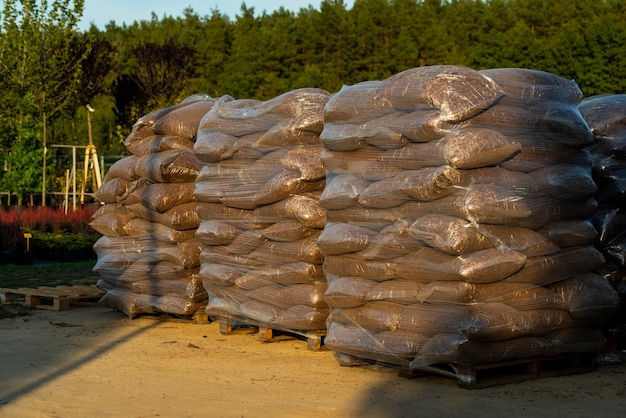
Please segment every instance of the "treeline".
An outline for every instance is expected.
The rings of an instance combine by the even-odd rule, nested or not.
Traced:
[[[120,121],[126,125],[137,116],[129,112],[128,105],[141,108],[165,105],[194,92],[203,92],[213,96],[228,94],[236,98],[268,99],[289,90],[301,87],[320,87],[334,93],[344,84],[384,78],[411,67],[440,64],[464,65],[476,69],[503,67],[522,67],[540,69],[576,80],[586,95],[626,92],[626,79],[623,75],[626,39],[626,6],[620,0],[493,0],[489,1],[467,0],[356,0],[349,11],[342,1],[324,0],[315,8],[302,9],[296,14],[283,10],[257,16],[253,8],[241,7],[241,13],[232,21],[215,10],[211,16],[200,17],[191,9],[185,10],[182,17],[157,18],[125,27],[108,26],[98,37],[119,51],[118,81],[113,90],[118,110],[129,119]],[[133,93],[128,97],[118,89]]]
[[[336,91],[344,84],[384,78],[410,67],[439,64],[465,65],[477,69],[514,66],[540,69],[575,79],[587,95],[625,91],[626,80],[622,75],[626,58],[623,53],[626,40],[626,9],[623,1],[615,0],[494,0],[488,1],[466,0],[356,0],[349,11],[342,1],[325,0],[317,8],[309,7],[296,14],[283,10],[257,16],[253,8],[243,8],[233,22],[216,11],[211,16],[201,17],[188,8],[180,18],[159,18],[125,27],[108,27],[100,36],[120,51],[120,76],[128,75],[152,102],[159,105],[169,102],[177,95],[201,91],[211,95],[229,94],[237,98],[267,99],[291,89],[311,86]],[[166,71],[168,65],[179,64],[178,73],[186,77],[171,79],[166,85],[155,87],[159,84],[146,69],[159,67]]]
[[[102,30],[93,26],[86,32],[73,31],[70,49],[66,52],[68,60],[77,59],[79,70],[71,80],[77,90],[60,106],[63,110],[49,116],[49,143],[84,144],[87,137],[85,102],[97,109],[93,116],[94,142],[103,153],[123,152],[122,141],[135,121],[148,111],[171,105],[194,93],[266,100],[296,88],[317,87],[336,93],[343,85],[369,80],[380,80],[411,67],[441,64],[463,65],[476,69],[507,67],[523,67],[548,71],[576,81],[586,95],[626,93],[626,53],[626,5],[620,0],[355,0],[350,9],[340,0],[325,0],[294,13],[284,9],[260,14],[253,8],[242,5],[239,13],[232,20],[215,8],[209,16],[201,16],[189,7],[178,17],[153,15],[151,20],[120,26],[112,22]],[[0,129],[0,147],[7,147],[15,137],[6,136],[12,130],[3,125]],[[67,7],[73,4],[82,9],[83,1],[56,0]],[[13,82],[0,74],[0,88]],[[15,114],[4,110],[12,105],[5,100],[1,108],[14,118]],[[2,35],[7,37],[6,12]]]

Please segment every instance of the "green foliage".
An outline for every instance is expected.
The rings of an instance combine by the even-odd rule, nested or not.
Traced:
[[[52,249],[72,251],[75,250],[91,249],[95,243],[100,237],[100,235],[95,233],[87,235],[75,233],[70,233],[65,231],[49,232],[35,231],[31,231],[33,245],[40,249]]]
[[[132,54],[135,58],[136,64],[131,72],[131,78],[141,92],[147,99],[147,105],[152,108],[163,108],[174,102],[182,100],[181,93],[184,89],[185,81],[194,75],[193,57],[195,50],[192,46],[178,44],[171,38],[162,44],[150,42],[143,43],[132,49]]]
[[[0,45],[0,65],[3,75],[2,86],[6,95],[0,109],[12,125],[16,127],[16,137],[5,142],[24,141],[30,132],[21,130],[35,127],[38,131],[35,137],[41,141],[41,176],[35,177],[34,172],[18,173],[28,184],[39,179],[45,205],[48,123],[63,114],[77,90],[81,69],[80,65],[86,51],[77,47],[76,39],[78,35],[76,27],[83,10],[84,0],[55,0],[50,2],[45,0],[5,0],[0,27],[2,38]],[[27,167],[27,162],[23,161],[16,164],[21,167]],[[29,152],[16,155],[30,156]],[[37,124],[27,124],[31,121],[37,121]],[[21,190],[25,185],[17,185]]]
[[[66,107],[71,95],[75,93],[81,69],[80,65],[85,51],[77,47],[76,39],[78,35],[76,25],[82,13],[84,0],[55,0],[51,2],[36,0],[6,0],[1,27],[3,39],[0,55],[2,68],[6,75],[10,89],[11,105],[17,112],[26,115],[38,115],[40,120],[44,114],[51,119]]]
[[[33,125],[23,124],[18,129],[21,133],[21,137],[13,142],[11,150],[5,154],[5,162],[7,170],[0,177],[0,190],[5,190],[16,194],[19,201],[25,199],[28,195],[40,191],[43,167],[42,165],[43,151],[36,136],[36,130]],[[49,160],[48,170],[52,170],[51,163]]]

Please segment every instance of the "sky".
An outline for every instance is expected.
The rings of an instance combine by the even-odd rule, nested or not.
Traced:
[[[217,9],[223,14],[227,14],[232,21],[240,14],[241,4],[245,2],[247,8],[254,8],[255,15],[260,15],[265,11],[270,14],[282,6],[286,9],[297,13],[302,8],[306,8],[310,5],[318,10],[322,0],[190,0],[85,0],[83,17],[79,25],[79,30],[87,30],[92,22],[102,30],[107,23],[114,21],[119,27],[125,22],[128,26],[135,21],[150,20],[153,11],[160,19],[164,16],[182,16],[182,11],[187,7],[191,7],[198,16],[211,16],[211,9]],[[353,0],[343,0],[349,10],[352,6]]]

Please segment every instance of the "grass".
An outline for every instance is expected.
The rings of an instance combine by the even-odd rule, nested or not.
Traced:
[[[17,288],[22,287],[35,288],[41,286],[57,286],[88,285],[95,284],[100,276],[92,270],[95,264],[94,260],[91,261],[56,263],[23,266],[21,265],[0,265],[0,288]],[[0,319],[7,318],[13,318],[19,316],[25,316],[30,314],[29,309],[14,304],[0,305]]]
[[[96,262],[94,259],[90,261],[74,262],[52,263],[29,265],[0,265],[0,288],[5,287],[9,288],[22,287],[54,286],[95,284],[99,277],[98,273],[92,270]]]

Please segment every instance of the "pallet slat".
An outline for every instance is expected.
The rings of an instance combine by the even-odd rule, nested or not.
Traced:
[[[481,364],[462,364],[436,365],[408,371],[403,369],[400,373],[401,377],[414,378],[425,374],[437,374],[456,379],[459,387],[467,389],[477,389],[503,385],[537,379],[550,377],[565,376],[586,373],[596,370],[595,357],[593,353],[574,353],[542,358],[535,358],[517,359],[493,363]]]
[[[197,309],[197,311],[190,315],[177,315],[169,313],[149,314],[140,314],[133,319],[144,319],[160,321],[165,322],[180,323],[193,324],[208,324],[212,322],[208,317],[204,308]]]
[[[259,332],[260,338],[262,342],[273,342],[276,337],[282,335],[288,335],[297,338],[305,338],[307,342],[307,349],[311,351],[321,351],[323,340],[326,334],[326,330],[310,331],[303,331],[301,336],[299,333],[292,333],[280,330],[275,330],[270,328],[260,327]]]
[[[258,327],[242,323],[237,321],[233,321],[225,318],[219,318],[219,330],[222,335],[247,334],[252,334],[258,332]]]
[[[294,332],[279,330],[263,326],[250,324],[225,318],[220,318],[219,323],[220,333],[223,335],[258,333],[260,341],[266,343],[274,342],[281,336],[293,339],[305,339],[307,343],[307,349],[311,351],[319,351],[322,349],[323,339],[326,335],[326,330]]]

